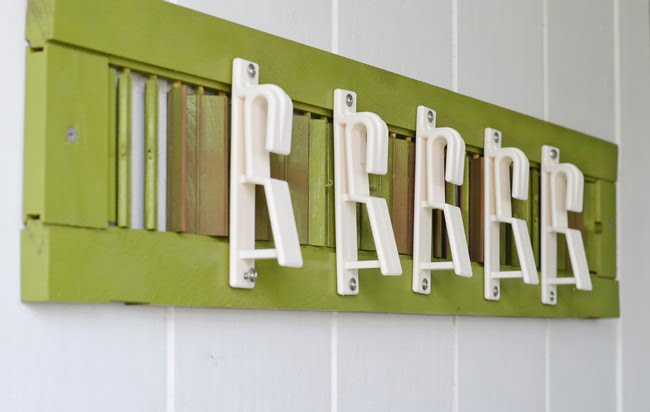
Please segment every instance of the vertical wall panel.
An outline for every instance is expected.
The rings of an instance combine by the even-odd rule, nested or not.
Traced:
[[[451,2],[442,0],[422,1],[385,1],[379,2],[371,0],[338,1],[338,50],[341,55],[446,88],[451,88],[452,79]],[[364,96],[358,96],[361,101]]]
[[[613,0],[548,0],[548,78],[549,120],[580,131],[612,141],[614,137],[614,92],[613,9]]]
[[[589,411],[598,412],[615,411],[616,404],[616,320],[590,320],[560,319],[551,321],[550,333],[549,384],[550,410],[554,412]]]
[[[330,10],[331,6],[329,1],[279,0],[272,1],[262,0],[234,1],[224,0],[175,0],[176,4],[190,8],[269,33],[323,49],[329,49],[331,28]]]
[[[545,411],[545,321],[540,319],[478,318],[463,317],[458,319],[458,412],[513,411],[541,412]]]
[[[175,412],[210,411],[328,411],[330,396],[330,315],[323,313],[310,313],[267,311],[220,310],[188,308],[176,310],[175,345]]]
[[[350,314],[338,314],[337,364],[338,400],[337,408],[338,412],[357,411],[449,411],[452,407],[452,356],[453,350],[452,317],[443,317],[403,315]]]
[[[0,67],[0,77],[6,80],[0,100],[0,121],[6,138],[0,139],[0,172],[6,177],[3,181],[3,200],[0,205],[0,324],[3,334],[0,344],[0,408],[4,411],[133,411],[164,411],[164,309],[117,305],[101,305],[25,304],[20,301],[20,230],[23,226],[21,216],[25,71],[25,48],[24,33],[26,0],[8,2],[0,2],[0,49],[5,60]]]
[[[458,0],[458,92],[540,118],[543,114],[543,71],[542,0]],[[508,136],[504,134],[504,144],[507,145]]]
[[[619,240],[619,269],[621,308],[622,317],[619,324],[621,336],[619,350],[621,355],[619,367],[622,373],[621,392],[623,399],[619,400],[625,411],[640,411],[650,405],[650,363],[650,330],[647,326],[650,309],[650,261],[647,257],[650,243],[650,218],[647,213],[647,206],[650,202],[650,191],[645,190],[650,174],[650,164],[647,160],[647,154],[650,149],[650,130],[648,126],[648,115],[650,108],[650,14],[648,1],[642,0],[617,1],[620,12],[618,16],[620,32],[619,42],[620,48],[620,136],[622,140],[620,155],[619,180],[617,187],[619,194],[618,212]]]
[[[503,0],[493,1],[472,0],[458,2],[458,91],[521,112],[539,117],[543,115],[543,17],[542,0]],[[545,411],[545,321],[532,319],[477,318],[460,317],[458,323],[458,411]],[[511,258],[505,254],[506,231],[502,229],[502,263]],[[481,239],[472,239],[474,256],[480,255]],[[470,167],[470,175],[483,174],[475,168],[482,165],[477,158]],[[503,291],[507,293],[509,283],[522,280],[502,280]],[[471,221],[482,218],[479,210]],[[504,145],[508,147],[508,136],[504,133]],[[470,208],[475,208],[470,198]]]
[[[587,1],[582,0],[570,2],[548,0],[547,6],[548,48],[548,120],[591,134],[611,140],[615,125],[614,100],[613,4],[611,0]],[[616,408],[616,321],[569,320],[551,320],[549,330],[549,406],[552,411],[590,410],[597,411],[610,411]],[[588,248],[599,247],[599,238],[590,236],[592,220],[584,221],[588,228],[586,240]],[[595,270],[600,271],[602,265],[597,255],[589,258]],[[592,217],[597,220],[598,205],[594,211],[587,208],[585,218]],[[609,196],[608,202],[614,202],[614,196]],[[588,185],[597,191],[598,185]],[[585,190],[585,196],[593,191]]]

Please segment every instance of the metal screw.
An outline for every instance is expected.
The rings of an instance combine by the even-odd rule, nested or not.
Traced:
[[[351,278],[349,282],[349,289],[354,292],[357,288],[357,280],[355,278]]]
[[[558,153],[556,149],[551,149],[550,154],[551,159],[556,159],[558,157]]]
[[[67,138],[68,142],[72,143],[76,142],[76,141],[78,137],[78,133],[75,127],[71,127],[67,129]]]
[[[494,134],[493,138],[495,143],[499,143],[500,138],[499,133],[495,131]]]
[[[354,99],[352,95],[351,94],[347,94],[346,97],[346,105],[349,107],[351,107],[353,104],[354,103]]]
[[[427,116],[427,120],[428,118],[429,123],[433,123],[433,122],[435,118],[433,111],[428,111]]]
[[[555,293],[554,291],[550,291],[549,295],[549,299],[552,303],[555,299]]]
[[[428,279],[423,279],[422,283],[422,287],[423,291],[427,291],[429,287],[429,283]]]
[[[499,289],[498,286],[494,286],[493,291],[493,295],[495,298],[498,297],[499,293]]]
[[[249,77],[254,78],[256,74],[256,70],[255,65],[251,63],[250,65],[249,63],[247,70]]]
[[[250,268],[248,272],[244,273],[244,279],[250,280],[250,282],[255,283],[257,279],[258,276],[256,271],[254,268]]]

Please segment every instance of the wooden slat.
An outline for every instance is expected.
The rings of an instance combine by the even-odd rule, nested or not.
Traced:
[[[108,151],[109,156],[108,163],[108,223],[111,227],[117,224],[117,133],[117,89],[118,85],[117,80],[117,70],[113,67],[109,68],[108,89],[108,94],[109,98],[108,105],[109,112],[108,135],[109,146]]]
[[[187,113],[187,88],[177,83],[168,94],[168,102],[167,175],[167,230],[174,232],[187,232],[185,195],[186,189],[186,177]]]
[[[328,246],[328,183],[328,140],[331,136],[329,134],[329,127],[327,119],[310,119],[309,128],[309,185],[308,189],[309,197],[309,201],[308,244],[315,246]]]
[[[327,166],[328,164],[327,173],[328,178],[327,189],[327,204],[328,234],[328,241],[327,245],[330,247],[336,247],[335,214],[335,206],[334,173],[334,150],[333,127],[333,123],[328,123],[327,156]]]
[[[412,256],[413,253],[413,242],[414,234],[413,236],[414,220],[414,209],[415,205],[414,201],[415,181],[415,143],[409,140],[409,173],[408,196],[409,201],[408,206],[408,228],[409,232],[408,237],[408,246],[407,253]]]
[[[131,114],[132,84],[131,73],[129,69],[123,69],[119,76],[118,93],[118,162],[117,173],[118,177],[117,186],[117,214],[118,226],[125,228],[130,227],[131,217],[130,209],[131,203],[130,199],[131,189],[130,167],[131,143]]]
[[[410,198],[411,192],[410,187],[414,182],[410,180],[411,158],[411,149],[414,145],[413,143],[403,139],[395,139],[394,148],[393,192],[392,201],[392,221],[398,252],[402,254],[406,254],[411,253],[410,245],[412,242],[412,224],[410,221],[411,212],[413,202]]]
[[[289,187],[299,240],[301,244],[307,244],[309,239],[309,157],[309,134],[310,116],[306,114],[296,114],[293,116],[292,129],[292,141],[291,152],[286,158],[286,177]]]
[[[158,81],[156,76],[151,76],[148,80],[145,87],[145,188],[144,201],[145,223],[144,227],[148,230],[157,230],[157,199],[158,173],[157,169],[158,157],[158,128],[159,96],[159,88]]]
[[[469,168],[470,172],[469,187],[469,222],[470,230],[469,245],[470,259],[475,262],[484,262],[484,229],[483,225],[484,207],[483,179],[484,171],[484,165],[483,158],[477,154],[473,154]]]
[[[229,181],[229,144],[228,121],[228,99],[226,95],[210,95],[200,94],[198,139],[197,214],[197,233],[214,236],[228,236]]]
[[[202,106],[202,98],[204,94],[203,88],[199,87],[195,94],[187,94],[186,98],[187,116],[187,123],[184,165],[185,191],[183,195],[183,199],[184,203],[186,232],[191,233],[197,233],[198,218],[197,214],[198,206],[198,151],[199,127],[199,120],[201,116]]]

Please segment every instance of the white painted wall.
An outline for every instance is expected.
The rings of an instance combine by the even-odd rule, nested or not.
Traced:
[[[0,1],[0,51],[5,58],[0,68],[0,122],[4,132],[0,142],[0,173],[3,185],[0,221],[0,411],[193,411],[236,410],[287,411],[324,410],[348,411],[413,410],[448,411],[648,411],[650,403],[650,298],[650,266],[646,250],[650,245],[650,219],[647,215],[650,138],[647,121],[650,111],[650,12],[647,0],[434,0],[425,1],[329,0],[234,1],[214,0],[178,0],[190,7],[441,86],[614,141],[620,144],[619,219],[619,267],[623,318],[615,320],[558,320],[343,314],[160,308],[114,305],[23,305],[19,297],[19,231],[21,227],[22,155],[24,88],[24,17],[26,0]]]

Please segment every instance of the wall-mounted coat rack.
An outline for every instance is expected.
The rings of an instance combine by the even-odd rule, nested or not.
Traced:
[[[540,317],[618,317],[618,283],[616,277],[616,212],[617,146],[559,126],[348,59],[157,0],[30,0],[26,35],[30,45],[27,51],[24,218],[22,237],[22,299],[27,302],[123,302],[160,305]],[[545,161],[542,146],[554,147],[575,169]],[[575,287],[562,287],[560,300],[554,287],[575,282]],[[580,189],[584,191],[584,210],[579,212]],[[543,285],[534,285],[541,268]],[[508,148],[500,147],[505,136]]]

